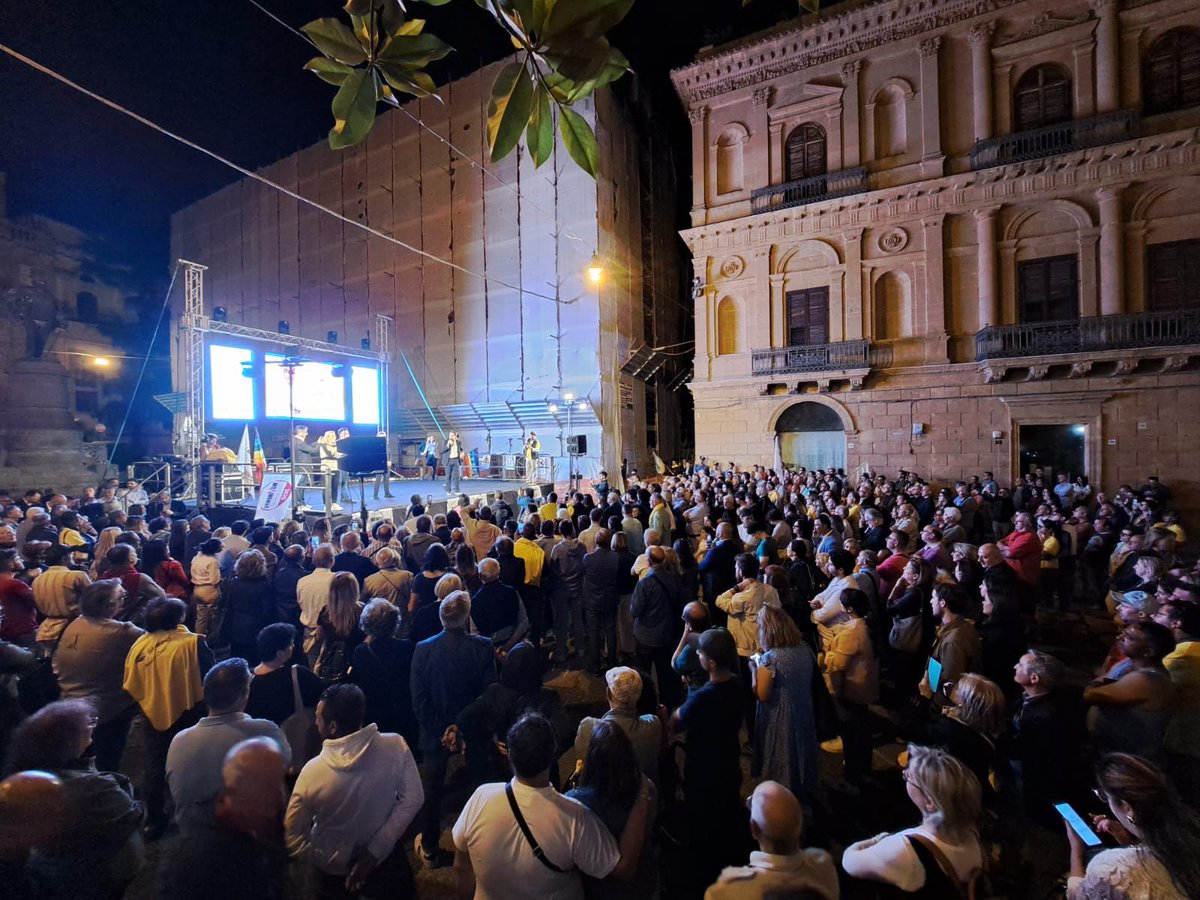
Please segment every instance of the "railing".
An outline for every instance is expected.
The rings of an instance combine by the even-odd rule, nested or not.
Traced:
[[[867,170],[862,166],[757,189],[752,192],[752,213],[758,213],[787,208],[839,197],[862,193],[870,190]]]
[[[976,361],[983,360],[1099,351],[1200,344],[1200,310],[1181,310],[1139,314],[1102,316],[1037,323],[985,327],[976,334]]]
[[[752,375],[779,375],[796,373],[862,369],[870,368],[871,362],[870,345],[867,339],[841,342],[754,350],[752,354]]]
[[[970,152],[971,169],[975,170],[1040,158],[1130,139],[1138,135],[1140,123],[1138,110],[1124,110],[1083,119],[1074,120],[1018,133],[979,141]]]

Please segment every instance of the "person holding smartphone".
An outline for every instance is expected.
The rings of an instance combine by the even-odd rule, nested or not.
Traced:
[[[1065,826],[1071,852],[1071,866],[1067,886],[1067,900],[1091,900],[1095,898],[1152,898],[1156,900],[1183,900],[1200,897],[1200,816],[1182,802],[1159,769],[1140,757],[1114,752],[1102,757],[1096,769],[1096,797],[1107,806],[1111,816],[1100,815],[1091,817],[1094,830],[1115,840],[1119,847],[1104,850],[1085,862],[1085,840],[1064,816]]]

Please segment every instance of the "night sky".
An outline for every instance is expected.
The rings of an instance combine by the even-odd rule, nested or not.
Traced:
[[[313,49],[244,0],[185,2],[178,0],[120,0],[119,4],[77,0],[12,0],[0,4],[0,41],[123,105],[248,167],[261,166],[324,138],[329,126],[332,88],[301,68]],[[93,251],[103,262],[129,268],[131,287],[143,289],[152,307],[169,276],[169,215],[239,177],[225,167],[108,109],[12,59],[0,55],[0,170],[8,174],[9,214],[40,213],[80,227],[94,239]],[[629,18],[611,36],[633,61],[637,75],[662,99],[666,114],[681,127],[680,153],[688,154],[686,120],[670,89],[668,70],[691,59],[698,48],[732,23],[761,25],[795,10],[792,0],[758,0],[746,11],[739,0],[638,0]],[[429,19],[427,28],[452,44],[457,51],[431,71],[440,83],[506,54],[510,46],[492,20],[469,0],[457,0],[441,9],[411,2],[410,15]],[[322,15],[340,15],[339,0],[261,0],[262,4],[296,27]]]

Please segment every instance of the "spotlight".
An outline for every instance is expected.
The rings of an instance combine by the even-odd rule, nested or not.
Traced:
[[[225,307],[218,306],[213,309],[212,318],[214,321],[221,322],[227,322],[227,311]]]
[[[552,414],[558,413],[558,405],[555,403],[550,403],[548,406],[548,411]]]
[[[599,285],[604,275],[604,267],[599,255],[594,253],[592,258],[586,269],[586,273],[588,278],[593,285]]]
[[[588,401],[579,401],[576,405],[576,409],[581,410],[586,410],[588,407]]]
[[[327,331],[327,343],[337,343],[338,339],[338,332],[333,330]]]
[[[109,358],[102,356],[96,356],[91,359],[92,364],[100,368],[108,367],[112,364]]]
[[[369,336],[361,339],[360,345],[362,350],[371,350],[371,340]]]
[[[281,319],[278,323],[277,329],[280,334],[290,334],[290,321]]]

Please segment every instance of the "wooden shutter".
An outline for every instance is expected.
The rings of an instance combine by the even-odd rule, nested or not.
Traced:
[[[1075,319],[1079,316],[1077,261],[1075,254],[1020,262],[1018,269],[1020,319],[1023,324]]]
[[[790,346],[801,346],[829,343],[829,287],[821,287],[805,290],[787,292],[787,314],[788,342]]]
[[[1150,245],[1146,248],[1147,268],[1147,308],[1151,311],[1191,309],[1200,307],[1200,240],[1182,241]]]
[[[820,175],[826,173],[826,144],[825,133],[821,127],[812,123],[805,123],[792,130],[786,142],[786,155],[787,165],[786,180],[793,181]]]
[[[1016,132],[1030,130],[1070,120],[1072,116],[1071,81],[1060,69],[1051,65],[1042,65],[1028,71],[1019,80],[1014,97],[1014,119]]]
[[[1190,29],[1174,29],[1161,37],[1148,51],[1144,65],[1144,106],[1148,115],[1200,105],[1200,34]]]

